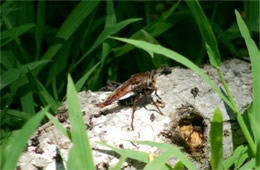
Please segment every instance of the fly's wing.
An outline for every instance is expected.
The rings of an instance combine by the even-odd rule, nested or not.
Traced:
[[[130,79],[128,80],[121,85],[106,98],[104,102],[98,105],[98,106],[102,108],[113,103],[115,101],[119,99],[123,96],[127,94],[132,91],[131,82],[130,82],[131,80]]]
[[[131,78],[126,81],[121,85],[106,98],[104,102],[98,105],[98,106],[102,108],[111,104],[115,101],[119,99],[125,95],[131,92],[133,92],[142,87],[148,78],[149,77],[147,73],[137,73],[133,75],[132,74]]]

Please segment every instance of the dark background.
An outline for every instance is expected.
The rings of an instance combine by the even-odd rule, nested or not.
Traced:
[[[179,64],[158,54],[153,58],[142,50],[134,48],[122,55],[118,49],[126,44],[109,38],[104,38],[99,45],[83,59],[81,59],[103,33],[110,30],[104,26],[109,15],[116,17],[116,24],[131,18],[141,18],[142,20],[131,23],[121,29],[108,34],[112,36],[130,38],[135,32],[141,32],[140,36],[135,38],[162,45],[183,55],[198,65],[208,63],[208,59],[205,46],[194,18],[185,2],[181,2],[171,14],[157,25],[156,29],[147,30],[146,27],[159,20],[177,1],[113,1],[113,6],[109,9],[113,11],[108,14],[106,1],[100,1],[68,37],[58,36],[74,27],[73,22],[64,27],[63,25],[76,8],[83,3],[89,3],[86,1],[82,2],[74,1],[63,2],[25,1],[6,1],[1,3],[1,35],[6,37],[1,38],[1,74],[2,84],[8,82],[1,90],[1,139],[12,131],[19,128],[43,106],[51,105],[51,112],[54,113],[63,100],[66,93],[67,75],[71,74],[75,84],[99,62],[101,62],[89,76],[84,85],[79,91],[86,90],[96,91],[106,84],[107,80],[122,82],[129,78],[132,73],[142,72],[157,68],[166,63],[171,66],[175,66]],[[246,23],[252,36],[259,48],[259,1],[201,1],[200,4],[209,21],[217,39],[222,60],[230,58],[241,58],[246,59],[248,55],[246,47],[238,29],[235,17],[235,8],[239,11]],[[48,59],[47,63],[41,64],[34,68],[28,68],[26,64],[45,60]],[[50,59],[46,56],[56,45],[61,46]],[[106,51],[103,47],[109,45],[109,54],[105,56],[101,55]],[[32,23],[30,28],[22,31],[21,26],[27,26]],[[76,16],[73,21],[78,21]]]

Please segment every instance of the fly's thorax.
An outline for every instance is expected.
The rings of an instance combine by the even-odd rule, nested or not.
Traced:
[[[147,88],[148,85],[146,81],[145,83],[141,83],[137,86],[134,87],[134,92],[137,93],[142,93],[143,90]]]

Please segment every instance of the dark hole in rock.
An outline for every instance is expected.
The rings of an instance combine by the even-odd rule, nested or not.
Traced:
[[[163,136],[171,142],[169,143],[175,144],[183,148],[184,151],[192,155],[201,156],[205,153],[205,141],[206,143],[205,133],[206,123],[205,125],[204,119],[196,109],[191,105],[185,105],[178,109],[177,110],[177,116],[173,119],[171,124],[170,129],[160,133]]]

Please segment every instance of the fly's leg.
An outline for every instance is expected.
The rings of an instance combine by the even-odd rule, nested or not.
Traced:
[[[163,115],[163,114],[157,105],[154,101],[152,97],[151,99],[153,103],[156,107],[161,115]]]
[[[140,97],[140,96],[138,93],[135,97],[132,110],[131,123],[131,128],[133,132],[134,128],[133,123],[134,119],[134,115],[136,108],[136,104]]]
[[[155,94],[161,101],[161,97],[159,96],[157,92],[157,88],[155,88]]]
[[[155,87],[149,86],[146,88],[152,91],[155,91],[155,95],[160,99],[162,98],[158,95],[157,90],[157,88]]]
[[[145,91],[143,91],[146,97],[150,97],[153,103],[156,107],[160,114],[163,115],[163,114],[155,102],[151,96],[151,93],[148,92],[144,90]],[[149,90],[155,90],[155,93],[158,98],[161,99],[156,92],[158,90],[156,88],[152,87],[148,87]]]

